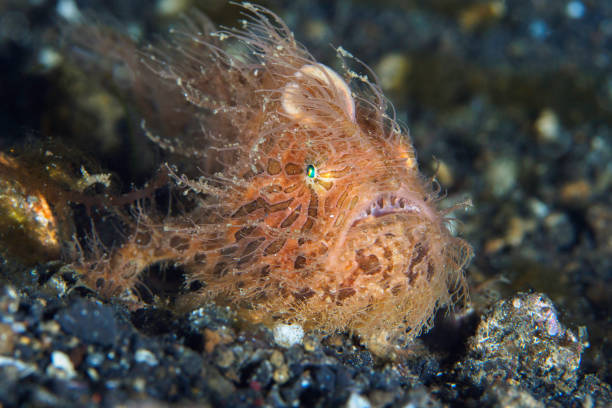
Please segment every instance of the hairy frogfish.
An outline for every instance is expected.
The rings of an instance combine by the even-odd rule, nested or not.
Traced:
[[[135,74],[148,72],[147,87],[165,89],[172,97],[158,101],[157,112],[143,121],[149,138],[181,159],[164,167],[177,187],[196,197],[191,209],[157,218],[141,212],[130,235],[122,245],[95,259],[84,259],[79,267],[87,284],[105,296],[117,296],[135,287],[143,270],[156,263],[172,262],[183,269],[187,284],[199,283],[190,298],[197,303],[224,301],[248,311],[247,316],[264,316],[272,322],[295,324],[324,333],[346,331],[359,335],[366,344],[377,339],[403,345],[431,326],[434,313],[442,306],[450,306],[465,294],[464,268],[471,255],[470,245],[450,233],[446,213],[437,208],[439,200],[431,182],[419,174],[414,150],[406,129],[399,125],[372,74],[359,74],[348,66],[360,63],[346,51],[338,47],[339,71],[315,61],[280,18],[265,8],[244,3],[245,17],[240,28],[217,30],[203,14],[187,19],[184,24],[170,31],[167,42],[138,52],[128,63]],[[196,125],[184,127],[184,131],[164,132],[163,119],[170,109],[182,122]],[[192,174],[186,175],[180,167],[189,162]]]

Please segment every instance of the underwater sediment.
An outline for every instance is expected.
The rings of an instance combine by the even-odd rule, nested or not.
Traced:
[[[603,52],[609,41],[607,6],[573,2],[552,7],[494,2],[406,7],[360,4],[307,6],[298,2],[290,6],[271,4],[317,59],[335,69],[331,43],[352,51],[375,69],[402,122],[408,123],[422,172],[439,179],[449,205],[471,195],[474,210],[459,214],[459,230],[477,254],[467,272],[473,311],[447,319],[442,312],[433,331],[415,340],[401,359],[390,361],[378,358],[355,339],[342,334],[321,337],[308,332],[291,347],[263,325],[245,326],[232,308],[210,305],[175,316],[168,306],[168,286],[183,286],[180,267],[149,272],[142,295],[146,305],[130,309],[120,302],[106,302],[78,283],[78,276],[60,262],[25,268],[7,261],[3,266],[1,368],[6,375],[0,395],[6,405],[23,403],[64,405],[89,403],[107,405],[128,401],[145,401],[249,405],[341,404],[416,405],[560,406],[574,403],[604,406],[610,401],[608,297],[610,266],[610,170],[609,97],[605,83],[609,70]],[[6,91],[17,102],[6,116],[4,149],[20,141],[23,127],[68,141],[99,161],[104,172],[85,165],[89,176],[113,171],[119,194],[136,190],[157,171],[154,145],[145,141],[130,104],[75,70],[44,68],[36,57],[52,51],[36,39],[57,9],[44,2],[37,6],[3,5],[2,14],[30,22],[28,34],[3,30],[3,54],[9,61],[7,79],[27,75],[29,87],[16,80]],[[113,11],[147,32],[149,26],[164,27],[161,7],[137,15],[135,6]],[[90,232],[89,218],[76,204],[76,230]],[[235,17],[205,10],[216,21],[233,25]],[[71,190],[85,177],[78,165],[73,168]]]

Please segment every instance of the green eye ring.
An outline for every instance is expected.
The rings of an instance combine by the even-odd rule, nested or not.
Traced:
[[[306,174],[310,179],[315,178],[316,174],[316,170],[314,166],[310,164],[310,165],[307,166],[306,170]]]

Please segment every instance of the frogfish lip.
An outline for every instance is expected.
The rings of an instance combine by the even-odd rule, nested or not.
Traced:
[[[435,218],[435,212],[422,196],[414,192],[396,191],[398,192],[385,192],[378,194],[372,201],[365,201],[362,205],[353,210],[353,216],[347,225],[350,229],[366,219],[377,218],[391,214],[404,213],[408,213],[431,219]]]

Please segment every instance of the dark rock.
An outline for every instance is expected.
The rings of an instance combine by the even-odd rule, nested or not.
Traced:
[[[559,321],[556,309],[548,297],[542,294],[532,293],[518,295],[511,299],[499,302],[483,315],[475,335],[470,339],[468,353],[465,359],[457,364],[456,368],[461,378],[484,390],[490,389],[494,384],[520,385],[520,389],[527,391],[527,395],[517,391],[516,399],[535,400],[554,400],[569,395],[576,389],[580,360],[584,347],[583,343]]]
[[[108,346],[114,345],[117,339],[117,326],[112,308],[109,306],[83,300],[79,300],[74,303],[68,308],[58,313],[56,319],[66,333],[76,336],[86,343]]]

